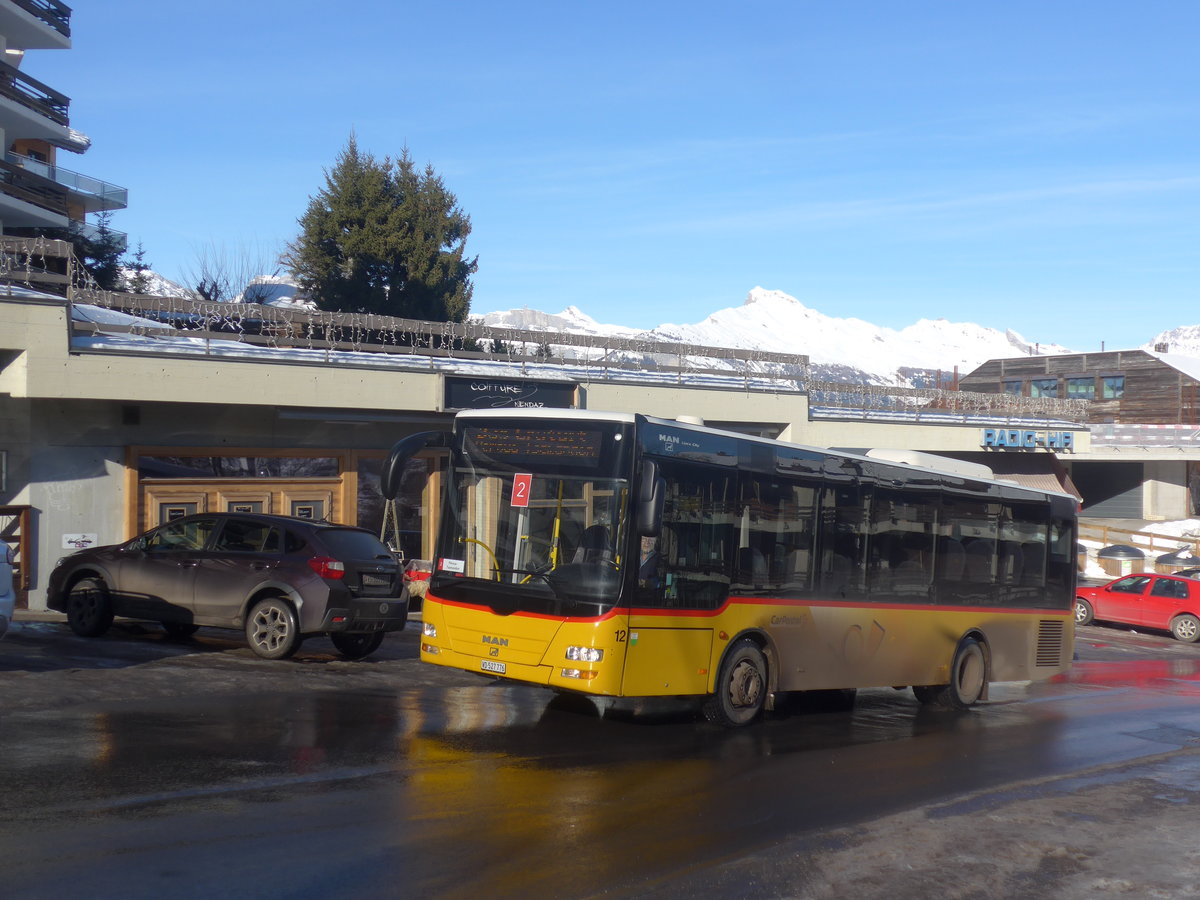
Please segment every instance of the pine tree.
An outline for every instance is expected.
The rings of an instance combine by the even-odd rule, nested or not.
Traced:
[[[122,291],[121,276],[121,256],[124,250],[124,240],[111,229],[111,212],[105,211],[98,216],[95,231],[89,234],[73,227],[70,239],[74,244],[76,253],[86,270],[101,289],[108,291]]]
[[[146,294],[150,287],[150,279],[148,273],[153,266],[146,261],[144,247],[139,240],[136,252],[124,261],[124,266],[131,273],[126,278],[126,287],[130,292],[138,294]]]
[[[418,173],[406,147],[399,160],[376,160],[371,154],[360,151],[353,133],[331,169],[326,171],[326,186],[310,199],[297,239],[290,245],[284,260],[303,289],[324,309],[375,313],[433,321],[463,321],[468,313],[473,286],[470,279],[477,269],[477,258],[465,259],[465,243],[471,229],[470,220],[458,207],[456,199],[430,165]]]

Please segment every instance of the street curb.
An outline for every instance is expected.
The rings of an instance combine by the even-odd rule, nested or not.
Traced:
[[[35,622],[66,623],[67,619],[66,614],[48,610],[40,610],[18,609],[14,611],[12,622]]]

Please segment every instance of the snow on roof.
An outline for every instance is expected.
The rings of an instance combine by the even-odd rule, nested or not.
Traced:
[[[1164,353],[1152,351],[1145,351],[1151,356],[1158,359],[1165,364],[1181,372],[1194,380],[1200,382],[1200,358],[1193,357],[1175,353]]]
[[[145,334],[101,333],[93,336],[72,336],[71,349],[156,355],[181,355],[303,364],[404,370],[439,371],[451,374],[516,378],[526,377],[567,379],[584,382],[598,380],[633,383],[678,383],[679,377],[675,373],[555,363],[536,363],[426,356],[417,354],[274,347],[250,344],[235,340],[220,340],[192,337],[151,320],[136,320],[147,322],[159,330]],[[793,381],[754,376],[689,373],[683,377],[689,387],[717,387],[793,393],[801,393],[801,388]]]
[[[134,328],[148,335],[167,336],[178,334],[178,331],[171,326],[158,321],[135,316],[118,311],[87,304],[72,304],[70,308],[72,321],[88,322],[101,326],[114,325]],[[102,326],[97,333],[121,335],[125,333],[124,327],[121,331],[106,331]]]

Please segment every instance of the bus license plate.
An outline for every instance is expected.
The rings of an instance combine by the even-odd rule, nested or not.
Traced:
[[[491,660],[481,660],[480,666],[481,670],[503,675],[507,669],[505,663]]]

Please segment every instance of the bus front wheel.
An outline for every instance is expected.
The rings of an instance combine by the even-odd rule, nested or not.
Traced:
[[[715,693],[708,698],[704,705],[704,714],[710,722],[727,727],[737,727],[750,723],[761,713],[766,699],[767,689],[767,670],[765,657],[759,647],[751,639],[742,639],[734,644],[725,656],[718,673]]]
[[[945,685],[913,686],[913,692],[920,703],[948,709],[967,709],[982,698],[987,684],[987,659],[982,645],[974,638],[964,638],[959,644],[954,655],[950,670],[950,683]]]

